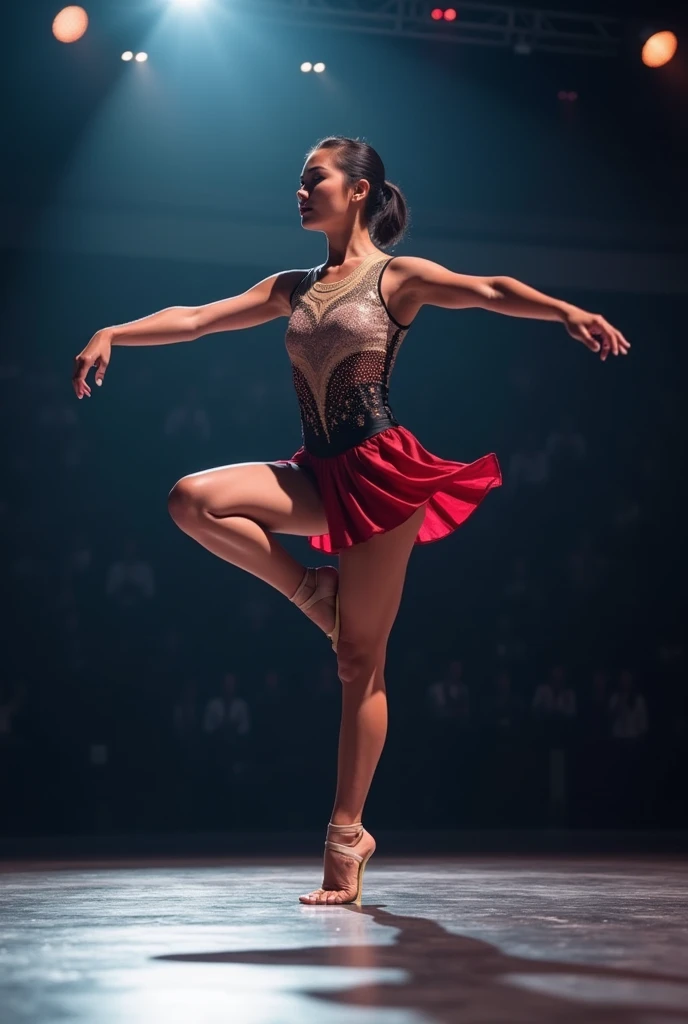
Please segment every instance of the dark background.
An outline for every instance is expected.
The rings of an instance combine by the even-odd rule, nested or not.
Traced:
[[[328,132],[364,137],[375,146],[412,206],[412,230],[393,254],[418,253],[466,273],[508,274],[608,318],[633,344],[631,356],[602,364],[555,323],[425,306],[403,345],[392,382],[391,404],[399,420],[437,455],[466,462],[495,450],[506,482],[452,538],[414,550],[388,656],[389,735],[365,812],[379,827],[685,828],[686,721],[684,464],[685,268],[686,56],[655,72],[643,68],[627,21],[627,41],[614,58],[561,57],[320,30],[307,34],[204,17],[205,34],[160,33],[149,9],[104,4],[81,43],[63,47],[49,36],[54,8],[38,3],[14,13],[16,38],[3,69],[12,87],[4,177],[1,515],[5,649],[0,678],[1,828],[5,836],[321,827],[334,797],[340,686],[327,640],[275,590],[196,546],[169,518],[166,497],[178,477],[217,465],[291,457],[302,441],[284,341],[286,319],[181,345],[115,349],[104,387],[79,404],[71,390],[72,359],[99,327],[134,319],[169,305],[195,305],[240,292],[276,270],[312,266],[326,258],[323,236],[300,231],[294,198],[307,148]],[[123,65],[117,56],[135,28],[152,57],[144,70]],[[657,271],[647,283],[622,271],[630,255],[675,269],[669,285]],[[547,267],[563,249],[580,282],[547,286]],[[329,71],[318,81],[297,71],[306,50],[322,52]],[[301,538],[279,538],[305,564],[325,564]],[[117,585],[115,566],[139,564],[140,585]],[[643,9],[606,3],[578,7],[635,18]],[[573,105],[556,99],[561,87],[578,91]],[[449,243],[457,245],[455,260],[432,254]]]

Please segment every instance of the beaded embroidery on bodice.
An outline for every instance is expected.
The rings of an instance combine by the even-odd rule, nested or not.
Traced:
[[[397,323],[386,308],[380,289],[381,274],[393,257],[377,252],[371,254],[350,274],[337,282],[322,282],[317,279],[319,267],[311,269],[296,287],[291,297],[292,312],[288,322],[285,343],[292,366],[293,380],[300,408],[303,442],[308,451],[319,456],[337,455],[388,427],[398,425],[388,402],[389,380],[399,348],[409,328]]]

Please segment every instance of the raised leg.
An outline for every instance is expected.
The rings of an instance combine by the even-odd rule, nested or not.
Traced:
[[[167,500],[170,514],[179,527],[214,554],[262,579],[291,599],[304,577],[305,567],[282,546],[273,534],[280,533],[305,536],[325,533],[328,528],[324,509],[317,486],[306,471],[292,463],[241,463],[208,470],[183,477],[173,487]],[[330,630],[334,622],[334,593],[311,607],[307,613],[323,630]]]

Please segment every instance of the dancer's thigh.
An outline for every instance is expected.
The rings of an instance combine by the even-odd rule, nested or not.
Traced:
[[[170,509],[174,517],[175,508],[182,511],[186,507],[202,508],[211,515],[218,517],[241,515],[251,518],[272,532],[307,536],[325,534],[328,530],[325,511],[315,479],[308,470],[293,463],[247,462],[218,467],[185,476],[176,483],[169,495]]]
[[[364,542],[343,550],[339,554],[339,582],[341,629],[338,650],[339,662],[350,657],[380,658],[384,656],[389,635],[400,605],[407,566],[415,540],[425,515],[424,505],[398,527],[385,533],[376,535]]]

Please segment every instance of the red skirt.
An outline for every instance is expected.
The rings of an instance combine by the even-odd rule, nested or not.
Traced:
[[[434,542],[450,534],[471,515],[491,488],[502,484],[501,470],[495,454],[489,454],[469,464],[445,460],[427,451],[410,431],[400,425],[390,427],[336,456],[318,457],[306,451],[303,446],[288,460],[274,460],[280,463],[292,462],[311,470],[316,479],[325,508],[329,533],[307,537],[311,547],[325,553],[334,553],[397,527],[427,502],[425,516],[414,543],[421,544]]]

